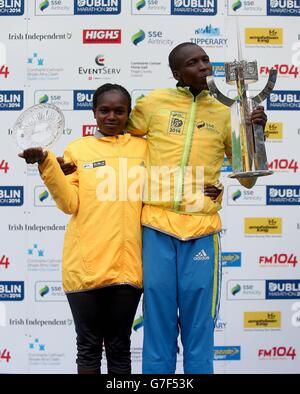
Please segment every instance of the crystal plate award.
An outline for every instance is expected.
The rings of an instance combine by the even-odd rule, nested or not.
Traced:
[[[12,131],[12,135],[17,145],[22,151],[32,147],[38,147],[47,148],[54,144],[59,138],[64,130],[65,122],[64,116],[61,110],[53,104],[38,104],[30,107],[19,116],[14,125]]]

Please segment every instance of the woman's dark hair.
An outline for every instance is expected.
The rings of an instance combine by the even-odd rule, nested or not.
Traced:
[[[131,97],[129,93],[123,86],[117,84],[113,84],[107,83],[98,88],[94,93],[93,98],[93,108],[94,110],[97,106],[98,97],[105,93],[111,91],[117,91],[121,93],[127,98],[128,102],[128,115],[131,111]]]

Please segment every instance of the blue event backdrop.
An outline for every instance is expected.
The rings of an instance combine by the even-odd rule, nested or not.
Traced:
[[[27,166],[17,156],[18,150],[11,134],[13,124],[23,109],[40,102],[54,103],[64,111],[66,126],[62,136],[53,149],[58,156],[72,139],[94,133],[95,125],[91,110],[91,98],[94,89],[106,82],[123,83],[132,94],[133,100],[155,88],[175,86],[168,66],[167,54],[179,42],[190,41],[200,44],[211,57],[217,84],[224,93],[232,97],[236,94],[224,81],[224,62],[236,58],[235,21],[238,15],[244,58],[258,60],[260,80],[250,88],[255,92],[260,91],[266,82],[270,67],[277,67],[278,79],[275,90],[264,105],[269,118],[267,145],[269,167],[275,171],[274,175],[260,179],[252,190],[245,190],[234,180],[228,180],[229,165],[225,159],[221,179],[225,186],[222,215],[223,273],[222,302],[215,335],[215,373],[299,373],[300,295],[299,255],[300,215],[299,156],[300,126],[299,119],[300,99],[299,69],[300,65],[300,0],[284,0],[220,1],[214,0],[0,0],[0,112],[1,120],[0,187],[1,232],[0,265],[0,373],[76,373],[75,337],[73,320],[61,286],[61,260],[63,236],[68,217],[58,210],[39,176],[36,166]],[[133,328],[132,341],[133,372],[140,372],[143,324],[140,306]],[[182,350],[180,346],[177,372],[181,372]]]

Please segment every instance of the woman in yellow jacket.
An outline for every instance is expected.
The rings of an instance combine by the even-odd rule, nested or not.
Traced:
[[[41,176],[58,206],[63,212],[72,215],[65,235],[62,266],[63,286],[73,315],[77,337],[77,357],[78,373],[100,373],[102,353],[102,343],[104,342],[107,360],[108,373],[127,374],[131,373],[130,346],[131,328],[141,294],[142,284],[141,241],[141,232],[140,219],[142,204],[141,200],[146,143],[144,139],[134,137],[124,132],[131,108],[131,98],[126,89],[119,85],[105,84],[96,90],[93,97],[93,112],[99,129],[94,136],[79,138],[68,145],[64,154],[64,161],[75,163],[76,171],[66,177],[62,171],[53,153],[39,148],[29,148],[19,155],[29,163],[38,163]]]

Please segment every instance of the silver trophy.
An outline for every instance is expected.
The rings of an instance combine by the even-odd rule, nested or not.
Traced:
[[[33,147],[37,147],[48,148],[56,142],[64,130],[65,122],[64,116],[61,110],[56,106],[52,104],[38,104],[29,108],[19,116],[12,129],[12,135],[18,147],[23,150]]]
[[[212,76],[207,76],[207,83],[210,93],[219,101],[230,108],[231,112],[232,154],[232,163],[233,173],[228,176],[232,178],[239,178],[265,176],[273,173],[268,168],[264,137],[263,127],[259,125],[253,125],[246,121],[251,112],[272,92],[276,81],[277,71],[273,69],[270,70],[267,83],[263,89],[258,95],[251,98],[248,89],[248,84],[258,81],[258,70],[256,61],[248,61],[242,60],[242,55],[239,34],[237,34],[238,44],[238,60],[225,63],[225,71],[226,83],[233,85],[235,84],[237,89],[237,97],[232,99],[222,94],[216,85]]]

